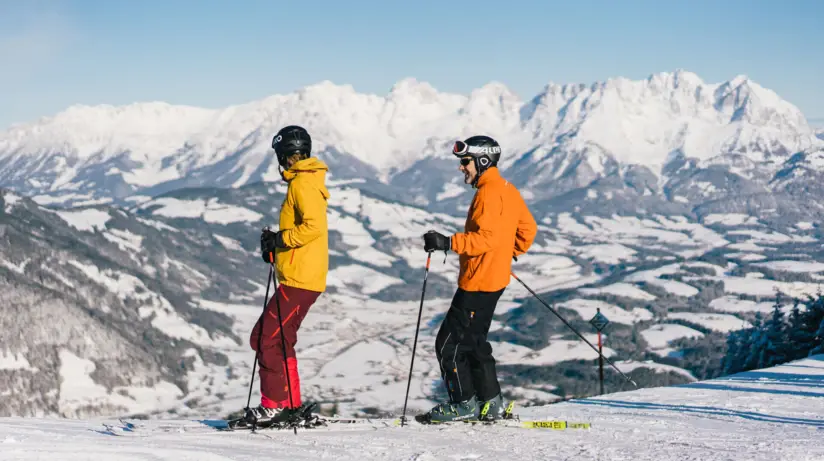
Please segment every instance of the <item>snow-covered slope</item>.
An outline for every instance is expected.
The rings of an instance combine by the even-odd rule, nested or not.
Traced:
[[[687,191],[708,182],[724,192],[728,189],[712,177],[718,168],[751,182],[757,190],[793,154],[822,145],[798,109],[771,91],[742,76],[717,84],[704,83],[696,74],[680,70],[637,81],[616,78],[590,84],[548,84],[541,93],[525,101],[497,81],[463,95],[440,92],[425,82],[409,79],[397,82],[386,96],[357,93],[351,86],[322,82],[293,92],[218,110],[173,106],[162,103],[141,103],[128,106],[74,106],[57,115],[14,127],[0,134],[0,185],[37,198],[43,203],[79,203],[102,200],[119,202],[135,194],[155,194],[185,186],[237,187],[254,181],[278,179],[270,145],[272,135],[282,126],[299,122],[312,132],[316,155],[333,164],[332,177],[381,179],[405,190],[409,201],[422,203],[445,201],[444,206],[454,206],[450,199],[462,195],[451,185],[455,168],[448,151],[450,141],[483,132],[500,139],[505,153],[502,165],[510,179],[532,196],[550,199],[590,185],[595,181],[617,175],[640,195],[660,195],[672,183],[664,200],[704,201],[717,195]]]
[[[516,409],[522,419],[560,420],[591,423],[590,429],[570,429],[563,431],[482,426],[425,427],[421,426],[396,427],[389,421],[375,420],[374,426],[312,429],[298,432],[284,431],[260,432],[256,434],[215,432],[207,427],[208,422],[182,419],[135,421],[137,427],[127,431],[124,422],[113,419],[76,420],[0,418],[1,457],[15,460],[54,459],[74,460],[95,458],[140,459],[223,459],[246,460],[265,458],[295,460],[329,458],[344,460],[378,460],[494,459],[509,460],[542,459],[578,459],[660,461],[695,459],[706,460],[800,461],[824,459],[824,441],[819,434],[824,425],[824,356],[817,356],[772,368],[743,373],[719,379],[677,386],[618,393],[550,405]],[[403,392],[392,392],[399,406],[402,402]]]

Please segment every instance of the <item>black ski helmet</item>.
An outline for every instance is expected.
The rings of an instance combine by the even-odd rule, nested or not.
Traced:
[[[477,174],[476,180],[484,171],[493,166],[497,166],[501,153],[500,145],[491,137],[483,135],[475,135],[463,141],[456,141],[453,147],[453,154],[458,157],[464,157],[469,156],[473,158]]]
[[[300,126],[295,125],[291,125],[283,128],[275,135],[272,141],[272,147],[276,153],[278,162],[282,168],[287,169],[287,158],[297,153],[303,154],[306,158],[311,155],[311,138],[307,130]]]

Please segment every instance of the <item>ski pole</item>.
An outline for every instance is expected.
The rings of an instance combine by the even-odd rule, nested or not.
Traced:
[[[277,282],[274,271],[274,260],[273,255],[270,251],[270,255],[272,280],[274,288],[274,296],[276,303],[277,316],[279,324],[283,356],[283,364],[286,375],[288,395],[289,395],[290,408],[295,409],[292,395],[291,382],[286,352],[285,332],[283,326],[282,317],[280,311],[280,307],[279,298],[277,292],[278,289]],[[297,425],[293,427],[295,435],[297,435]]]
[[[422,314],[423,305],[427,281],[431,258],[432,251],[429,251],[427,257],[420,304],[414,340],[407,387],[403,410],[403,414],[401,418],[401,427],[406,423],[406,414],[408,398],[410,388],[415,355]]]
[[[512,271],[511,275],[519,282],[537,299],[554,314],[568,327],[594,350],[602,358],[620,374],[637,388],[638,387],[637,383],[622,372],[590,342],[573,327],[554,309],[550,305],[544,301],[529,287],[518,277]]]
[[[257,347],[252,371],[246,408],[245,408],[247,415],[250,410],[251,395],[253,386],[257,362],[258,362],[259,352],[261,348],[261,340],[263,333],[263,325],[265,318],[265,313],[269,298],[269,291],[271,282],[273,278],[272,275],[273,267],[270,265],[270,273],[267,279],[267,283],[266,292],[264,300],[263,311],[259,319],[260,327],[259,334],[257,340]],[[256,429],[254,422],[252,430]]]

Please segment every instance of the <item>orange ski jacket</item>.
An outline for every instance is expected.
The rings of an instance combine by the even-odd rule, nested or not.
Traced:
[[[518,190],[501,176],[497,167],[491,167],[482,174],[477,183],[477,191],[470,206],[464,232],[454,234],[451,238],[451,249],[459,255],[460,267],[458,287],[466,291],[480,291],[491,292],[500,290],[508,286],[510,279],[512,258],[525,253],[532,244],[537,233],[537,224]]]

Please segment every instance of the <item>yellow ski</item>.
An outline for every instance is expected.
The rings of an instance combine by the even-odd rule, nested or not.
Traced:
[[[568,429],[591,429],[591,423],[581,422],[571,422],[559,420],[536,420],[532,421],[522,421],[520,426],[524,428],[537,429],[565,430]]]

